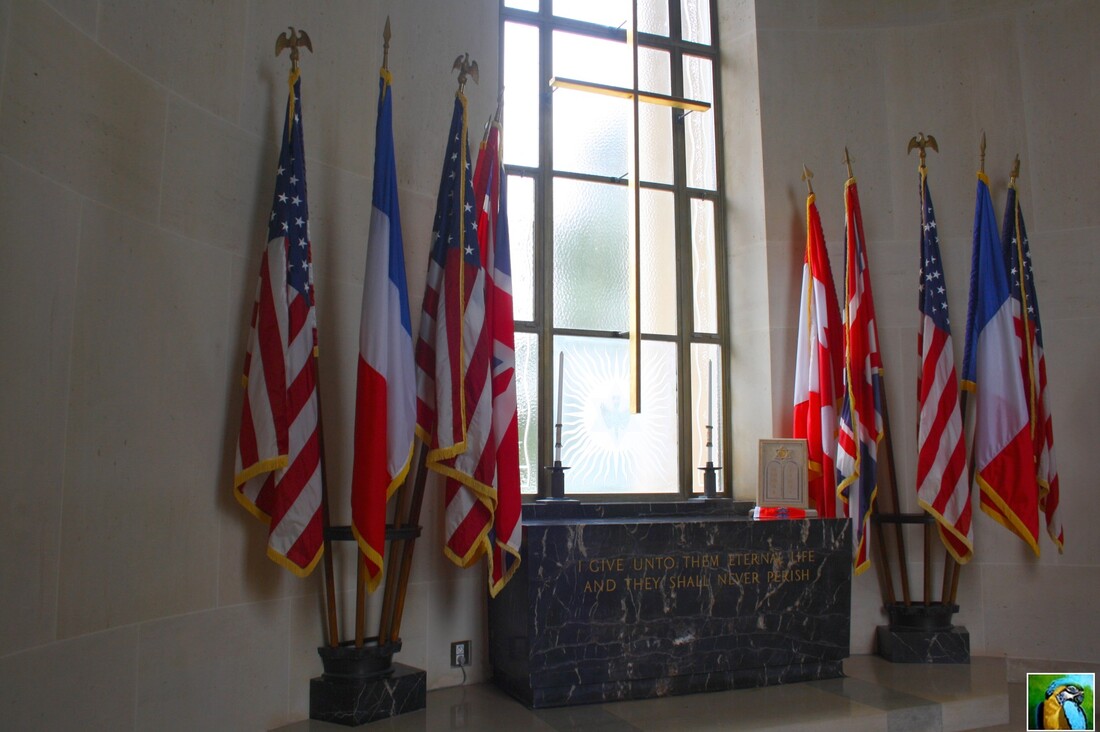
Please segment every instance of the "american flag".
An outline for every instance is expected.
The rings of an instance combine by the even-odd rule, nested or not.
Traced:
[[[507,181],[501,158],[502,129],[499,121],[494,120],[480,149],[474,179],[475,199],[478,203],[478,235],[484,269],[487,274],[487,326],[491,332],[493,428],[490,450],[495,452],[495,488],[496,502],[490,539],[489,593],[495,597],[518,568],[522,535],[518,426],[515,374],[515,344],[506,186]]]
[[[1009,187],[1002,230],[1002,243],[1010,269],[1010,287],[1021,317],[1017,330],[1018,335],[1027,333],[1021,348],[1024,359],[1024,376],[1031,430],[1036,456],[1036,469],[1039,494],[1039,508],[1044,514],[1047,532],[1062,553],[1064,546],[1064,534],[1058,509],[1060,500],[1059,482],[1054,451],[1052,418],[1038,302],[1026,229],[1014,184]]]
[[[387,500],[406,479],[412,456],[416,410],[412,336],[400,214],[392,120],[393,98],[390,73],[382,68],[376,129],[372,204],[364,280],[357,379],[353,468],[351,494],[353,532],[364,558],[368,589],[374,591],[380,581],[383,565]]]
[[[793,437],[807,439],[809,466],[809,492],[819,517],[835,517],[837,501],[836,480],[837,409],[843,386],[842,326],[838,302],[815,196],[811,193],[807,199],[807,244],[804,262],[798,334],[794,396],[794,414]]]
[[[1000,244],[986,175],[979,173],[976,200],[970,289],[963,368],[963,388],[974,392],[972,456],[974,482],[980,490],[980,504],[983,511],[1017,535],[1038,555],[1038,493],[1034,471],[1035,454],[1021,369],[1024,362],[1016,326],[1018,308],[1011,295],[1007,262]]]
[[[429,447],[425,465],[445,477],[445,555],[461,567],[473,564],[487,550],[495,505],[493,483],[495,452],[488,448],[492,430],[491,342],[486,320],[486,279],[480,255],[467,137],[466,98],[457,93],[441,177],[418,341],[415,354],[417,374],[417,433]]]
[[[932,199],[928,188],[925,169],[921,167],[921,259],[919,281],[919,312],[917,345],[920,367],[917,383],[918,401],[918,439],[917,496],[919,505],[937,520],[942,541],[955,559],[961,564],[968,562],[973,554],[972,508],[968,483],[965,440],[959,400],[959,384],[955,365],[945,281]]]
[[[237,452],[234,484],[237,500],[256,516],[269,524],[268,556],[301,577],[310,573],[322,554],[322,483],[319,412],[315,353],[317,342],[301,115],[299,70],[292,71],[267,244],[263,252],[244,370],[245,395]]]
[[[845,330],[844,395],[838,432],[837,466],[838,492],[852,519],[856,544],[854,562],[855,574],[860,574],[870,566],[868,539],[871,513],[877,492],[877,446],[883,437],[882,400],[882,362],[879,350],[868,260],[855,178],[849,178],[845,186],[845,222],[846,254],[844,326]]]

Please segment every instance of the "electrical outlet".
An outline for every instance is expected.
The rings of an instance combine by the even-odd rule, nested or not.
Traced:
[[[463,641],[452,642],[450,652],[450,663],[451,667],[462,667],[470,664],[471,646],[471,642],[467,640]]]

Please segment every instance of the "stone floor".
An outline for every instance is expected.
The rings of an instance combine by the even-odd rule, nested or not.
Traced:
[[[428,692],[426,709],[361,727],[367,730],[434,732],[448,730],[507,732],[514,730],[595,730],[605,732],[708,730],[753,730],[813,732],[851,731],[926,732],[981,730],[985,732],[1017,732],[1025,729],[1025,685],[1002,658],[973,658],[969,665],[890,664],[875,656],[855,656],[844,661],[845,678],[751,689],[646,700],[531,711],[490,684],[454,687]],[[278,732],[330,732],[348,727],[316,721],[305,720],[278,728]]]

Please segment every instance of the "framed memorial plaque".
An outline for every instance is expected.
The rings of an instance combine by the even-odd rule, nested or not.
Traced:
[[[757,492],[757,505],[763,507],[792,507],[805,509],[809,507],[808,490],[808,452],[806,439],[760,439],[759,444],[759,476]]]

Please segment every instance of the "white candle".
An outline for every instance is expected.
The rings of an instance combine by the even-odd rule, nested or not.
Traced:
[[[714,360],[708,360],[706,363],[706,462],[714,462]]]
[[[707,426],[713,426],[713,364],[712,360],[708,360],[708,387],[707,404],[708,408],[707,417],[708,417]]]
[[[559,353],[559,363],[557,405],[557,424],[562,424],[563,420],[563,386],[564,364],[564,351]]]

